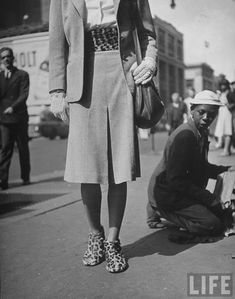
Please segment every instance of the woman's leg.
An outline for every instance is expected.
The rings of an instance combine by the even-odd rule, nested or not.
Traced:
[[[86,212],[90,229],[91,232],[95,234],[101,232],[102,228],[100,220],[101,206],[101,189],[99,184],[87,184],[83,183],[82,185],[81,183],[81,193],[83,202]]]
[[[121,226],[125,209],[126,204],[127,190],[127,183],[125,182],[126,183],[116,184],[110,184],[109,186],[108,195],[108,199],[109,221],[109,232],[107,240],[110,241],[114,241],[118,239]]]
[[[217,149],[224,147],[223,146],[223,136],[221,136],[217,138],[217,142],[215,146]]]
[[[224,148],[223,155],[230,155],[231,153],[231,136],[229,135],[225,135],[224,142]]]
[[[126,204],[127,186],[126,182],[121,184],[109,184],[108,197],[109,223],[109,232],[108,237],[106,241],[104,241],[105,254],[105,258],[107,263],[106,268],[108,272],[116,273],[124,271],[128,268],[128,264],[125,258],[122,253],[121,246],[119,239],[119,234],[122,222]]]
[[[90,232],[88,238],[88,245],[87,249],[84,254],[83,259],[83,264],[86,266],[94,266],[99,264],[104,261],[105,257],[104,246],[104,230],[100,223],[101,201],[101,189],[99,184],[81,184],[81,191],[83,203],[85,208],[90,228]]]

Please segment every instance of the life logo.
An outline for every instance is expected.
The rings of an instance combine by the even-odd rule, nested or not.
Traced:
[[[232,297],[233,295],[233,277],[232,273],[188,273],[187,276],[187,292],[188,296],[199,297]]]

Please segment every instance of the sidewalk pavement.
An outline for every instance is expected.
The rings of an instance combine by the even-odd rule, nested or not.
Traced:
[[[235,266],[234,253],[235,237],[225,238],[215,243],[178,245],[168,241],[169,229],[149,229],[145,222],[146,192],[149,176],[160,159],[162,153],[146,153],[141,155],[142,169],[142,178],[129,184],[127,207],[121,233],[121,238],[125,255],[128,259],[130,267],[126,272],[118,274],[110,274],[105,269],[105,262],[95,267],[84,267],[81,262],[82,256],[86,248],[87,236],[87,225],[82,206],[79,185],[62,182],[62,171],[35,177],[32,185],[23,187],[17,184],[7,192],[0,192],[1,200],[5,210],[0,216],[1,299],[63,299],[67,298],[78,299],[122,299],[126,298],[147,299],[182,299],[187,298],[187,273],[234,273]],[[224,158],[218,158],[218,152],[210,151],[210,161],[225,165],[234,164],[235,155]],[[107,230],[107,205],[104,199],[102,210],[103,224]],[[107,187],[102,190],[105,198]],[[21,209],[9,212],[13,207]],[[211,189],[214,183],[209,183]]]

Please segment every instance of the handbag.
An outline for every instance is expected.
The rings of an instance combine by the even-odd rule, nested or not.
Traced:
[[[150,82],[144,85],[139,84],[135,85],[134,104],[135,122],[138,127],[144,129],[152,128],[154,126],[158,123],[163,115],[165,110],[163,101],[159,94],[159,93],[152,79]],[[135,48],[137,64],[138,66],[142,62],[142,58],[141,49],[136,26],[134,26],[133,33],[133,37]]]

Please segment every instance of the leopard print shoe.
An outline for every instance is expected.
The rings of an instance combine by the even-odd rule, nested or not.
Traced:
[[[121,247],[120,242],[119,240],[113,241],[115,242],[104,241],[105,254],[105,258],[107,263],[106,268],[106,270],[112,273],[117,273],[125,271],[128,267],[128,264],[126,260],[121,251],[122,250]]]
[[[83,259],[83,264],[86,266],[94,266],[99,264],[105,260],[104,241],[104,231],[102,227],[102,231],[99,233],[95,234],[91,232],[89,233],[88,240],[88,247],[84,254]]]

